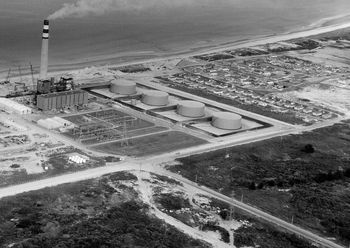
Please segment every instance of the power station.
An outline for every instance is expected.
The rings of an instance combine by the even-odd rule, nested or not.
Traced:
[[[128,79],[119,77],[113,79],[108,85],[109,89],[104,89],[100,92],[106,92],[104,96],[117,101],[119,98],[126,103],[130,102],[130,107],[142,110],[146,113],[169,120],[173,123],[178,122],[182,126],[186,127],[190,126],[199,129],[217,137],[228,133],[232,133],[246,129],[246,121],[239,115],[220,108],[216,108],[201,102],[168,93],[146,85],[141,82],[137,83]],[[15,84],[15,92],[25,91],[34,96],[32,101],[38,109],[42,111],[59,110],[66,108],[77,108],[88,104],[89,100],[89,89],[85,90],[76,86],[72,77],[61,77],[57,79],[48,75],[50,26],[49,20],[44,20],[42,34],[40,70],[35,87],[29,92],[28,87],[25,87],[21,84]],[[17,108],[16,112],[23,114],[32,112],[25,108]],[[6,105],[6,109],[14,111],[9,101],[3,101],[2,105]],[[31,69],[33,85],[34,81],[33,71]],[[100,87],[97,82],[97,87]]]
[[[53,77],[48,77],[49,49],[49,21],[44,19],[41,41],[42,39],[41,48],[40,69],[38,78],[35,83],[33,68],[31,64],[30,65],[32,80],[32,85],[29,86],[22,82],[22,78],[21,67],[18,68],[20,78],[20,82],[15,82],[13,85],[9,80],[11,69],[9,71],[8,76],[6,79],[6,84],[9,88],[8,93],[2,95],[6,97],[34,96],[28,103],[33,103],[38,109],[43,111],[59,109],[76,106],[81,106],[88,103],[88,93],[82,90],[76,89],[73,78],[69,77],[61,77],[58,81]]]
[[[68,107],[79,106],[84,105],[88,103],[88,93],[84,91],[79,90],[75,90],[74,82],[72,78],[61,77],[59,81],[55,83],[55,78],[48,78],[47,72],[48,74],[49,48],[49,20],[44,20],[43,30],[42,37],[41,58],[39,79],[37,83],[36,100],[36,104],[37,108],[43,111],[51,110],[60,109]]]

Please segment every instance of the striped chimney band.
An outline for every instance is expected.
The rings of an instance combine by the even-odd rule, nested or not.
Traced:
[[[44,20],[43,32],[42,37],[44,39],[48,39],[49,37],[49,22],[48,20]]]

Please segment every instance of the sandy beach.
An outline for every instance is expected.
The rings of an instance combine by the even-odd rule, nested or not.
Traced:
[[[171,38],[166,44],[164,40],[153,44],[152,40],[156,41],[158,37],[151,37],[147,38],[152,45],[146,44],[141,36],[132,36],[122,42],[113,40],[108,41],[108,37],[93,37],[91,42],[85,40],[82,42],[77,37],[67,41],[61,49],[65,49],[64,54],[57,53],[57,44],[62,38],[53,37],[50,41],[50,45],[49,72],[64,72],[71,71],[91,66],[117,66],[155,61],[164,59],[179,58],[183,58],[195,55],[226,50],[259,45],[303,37],[306,37],[331,32],[337,30],[346,29],[350,27],[350,14],[341,14],[318,19],[306,26],[301,26],[290,28],[283,32],[275,33],[271,33],[272,29],[266,32],[258,31],[247,24],[247,30],[252,29],[247,33],[238,30],[236,34],[229,36],[225,30],[218,31],[218,35],[212,34],[210,39],[200,39],[201,35],[196,39],[184,37],[181,42],[176,42],[180,39],[175,39]],[[11,78],[18,76],[18,65],[10,66],[10,62],[6,63],[6,57],[0,57],[0,78],[4,79],[7,75],[9,68],[11,67],[12,71]],[[34,53],[32,49],[26,49],[22,51],[21,59],[29,61],[32,54],[26,54],[27,51]],[[30,74],[29,65],[22,65],[22,76]],[[33,63],[35,74],[39,69],[38,63]],[[82,49],[76,49],[69,53],[70,49],[74,49],[78,44]],[[40,40],[38,40],[36,46],[40,47]],[[54,32],[53,36],[60,36],[60,33],[56,34]],[[79,24],[76,24],[75,28],[79,28]],[[8,56],[12,56],[10,52]]]
[[[74,63],[52,64],[50,66],[50,71],[56,74],[69,72],[91,66],[121,66],[134,64],[154,62],[156,61],[176,58],[180,59],[205,53],[217,52],[227,50],[260,45],[293,39],[323,34],[338,30],[350,28],[350,22],[345,22],[347,23],[334,24],[326,26],[320,26],[311,28],[304,30],[277,35],[261,37],[245,40],[235,41],[233,42],[228,40],[223,42],[208,46],[206,45],[193,48],[180,48],[183,49],[175,53],[158,53],[153,51],[135,52],[127,52],[120,54],[111,54],[107,56],[99,56],[93,57],[88,60],[75,61]],[[0,72],[0,78],[5,76],[8,70]],[[30,73],[23,73],[23,76],[27,75]]]
[[[213,2],[209,1],[186,1],[186,5],[178,4],[169,6],[165,5],[148,8],[149,2],[142,2],[146,8],[137,12],[127,9],[116,9],[95,15],[90,13],[85,16],[68,16],[67,18],[51,20],[50,25],[49,59],[50,71],[72,70],[94,65],[99,66],[110,64],[121,64],[160,59],[170,57],[184,57],[205,52],[271,42],[277,40],[310,35],[340,28],[339,26],[350,22],[349,10],[350,4],[349,0],[335,0],[331,2],[327,0],[290,1],[286,0],[221,0]],[[10,67],[12,70],[11,77],[18,77],[20,65],[23,74],[30,73],[29,64],[34,65],[34,70],[38,71],[40,59],[42,21],[49,15],[60,9],[67,0],[51,0],[45,4],[35,0],[14,0],[12,1],[0,1],[0,78],[4,78]],[[299,33],[302,31],[311,31],[308,33]],[[321,30],[329,26],[329,30]]]

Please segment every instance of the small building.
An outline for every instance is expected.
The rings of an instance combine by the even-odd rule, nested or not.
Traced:
[[[52,117],[54,118],[41,119],[37,121],[37,124],[40,126],[50,130],[57,129],[57,130],[62,129],[62,128],[67,130],[76,127],[74,126],[76,125],[71,122],[60,117]]]
[[[32,109],[29,107],[19,103],[13,100],[8,98],[4,98],[0,97],[0,109],[8,113],[12,114],[16,114],[23,115],[32,113]]]

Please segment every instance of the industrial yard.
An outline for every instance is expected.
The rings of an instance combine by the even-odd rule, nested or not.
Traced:
[[[11,117],[11,121],[6,121],[9,115],[1,114],[0,139],[0,187],[27,182],[53,176],[64,173],[86,169],[106,165],[107,160],[107,156],[93,155],[73,146],[56,136],[50,134],[50,132],[44,130],[39,127],[33,126],[32,123],[16,118]],[[119,157],[115,157],[113,161],[119,161]]]
[[[0,137],[0,152],[1,156],[0,169],[1,187],[11,184],[23,182],[41,177],[58,173],[58,171],[54,164],[52,164],[52,158],[64,152],[67,159],[66,162],[62,161],[55,165],[63,166],[70,159],[69,151],[76,151],[77,149],[68,146],[58,139],[41,132],[40,129],[32,128],[31,124],[9,115],[1,114],[1,124],[0,128],[1,132]],[[85,168],[90,167],[85,163],[81,163]],[[75,171],[77,168],[73,168]],[[72,168],[75,163],[73,163]]]
[[[242,48],[205,55],[196,56],[186,59],[178,59],[118,67],[88,68],[66,74],[55,73],[53,77],[48,77],[44,64],[36,84],[33,72],[28,78],[27,86],[10,90],[9,98],[0,98],[0,106],[5,112],[17,115],[60,137],[63,142],[68,139],[71,145],[94,151],[123,156],[146,156],[174,151],[207,144],[220,145],[221,142],[229,142],[235,135],[241,139],[246,134],[275,133],[292,130],[293,124],[312,125],[335,122],[347,115],[347,105],[336,107],[332,100],[334,95],[323,104],[309,92],[308,87],[315,87],[320,82],[331,87],[336,87],[337,83],[334,78],[339,77],[345,82],[345,75],[350,70],[344,66],[321,65],[295,56],[300,50],[318,49],[324,45],[320,42],[295,40],[271,45]],[[16,122],[8,118],[3,120],[3,125],[15,126]],[[348,97],[348,89],[343,87],[342,101]],[[8,78],[3,86],[9,89],[11,84]]]
[[[167,129],[162,127],[157,127],[152,123],[135,117],[119,111],[115,109],[107,109],[99,111],[84,113],[84,114],[64,116],[64,119],[74,124],[74,128],[67,130],[65,134],[82,143],[87,145],[91,145],[116,140],[124,140],[132,138],[138,134],[143,135]]]

